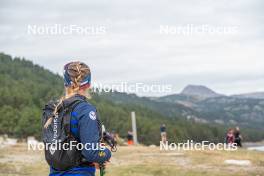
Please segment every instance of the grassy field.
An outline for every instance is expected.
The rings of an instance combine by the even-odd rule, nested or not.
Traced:
[[[138,146],[136,147],[119,147],[117,152],[113,154],[111,162],[108,166],[106,176],[175,176],[173,175],[182,176],[264,176],[264,152],[248,151],[244,149],[240,149],[237,151],[230,152],[224,151],[190,151],[170,152],[160,151],[158,147],[150,147]],[[27,151],[27,144],[17,144],[17,145],[0,149],[0,176],[47,176],[49,171],[47,164],[45,163],[44,156],[42,151]],[[251,160],[251,166],[246,166],[228,165],[223,162],[228,159]]]

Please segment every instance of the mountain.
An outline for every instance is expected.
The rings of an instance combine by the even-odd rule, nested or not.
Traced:
[[[181,104],[187,107],[193,108],[196,107],[198,102],[200,102],[200,101],[208,98],[224,96],[222,95],[217,93],[205,86],[199,85],[189,85],[185,87],[180,94],[175,94],[159,97],[152,100],[155,100],[161,102],[165,102]]]
[[[189,115],[196,115],[196,111],[191,108],[190,108],[179,103],[161,102],[163,101],[154,100],[147,97],[140,97],[134,94],[131,94],[119,92],[114,91],[116,92],[110,92],[106,93],[104,92],[99,95],[104,98],[112,101],[118,104],[123,105],[134,105],[142,107],[146,107],[151,110],[164,115],[173,119],[182,119]]]
[[[183,94],[171,94],[173,95],[169,95],[160,97],[153,99],[154,100],[160,102],[164,102],[180,104],[187,107],[192,108],[198,105],[195,104],[197,103],[201,100],[205,98],[201,98],[196,96],[187,95]]]
[[[173,119],[184,119],[193,120],[200,123],[213,124],[217,124],[236,125],[244,127],[249,128],[263,129],[264,118],[264,100],[254,99],[238,98],[225,96],[221,96],[203,99],[196,98],[196,97],[179,94],[171,95],[153,99],[146,97],[139,97],[134,94],[130,94],[117,92],[111,93],[102,93],[101,96],[118,104],[123,105],[134,105],[144,107],[146,107],[151,110]]]
[[[256,92],[252,93],[248,93],[244,94],[232,95],[233,97],[240,98],[244,98],[259,99],[264,99],[264,92]]]
[[[205,86],[199,85],[189,85],[187,86],[186,86],[180,94],[184,95],[193,96],[198,98],[202,98],[202,99],[214,97],[223,96],[219,94],[210,89]]]
[[[235,125],[239,125],[245,127],[262,129],[264,121],[264,99],[261,99],[262,93],[257,93],[247,94],[232,96],[224,96],[220,94],[216,93],[212,90],[204,86],[191,86],[186,87],[181,94],[177,94],[160,97],[155,99],[155,101],[168,103],[181,104],[191,109],[195,112],[194,118],[200,119],[209,123],[213,123]],[[187,115],[190,116],[190,114]]]
[[[258,99],[254,99],[230,97],[216,97],[214,98],[210,98],[200,101],[195,108],[196,111],[200,112],[201,116],[206,119],[210,121],[219,122],[223,121],[222,122],[226,124],[231,124],[246,127],[258,129],[263,129],[264,117],[264,100]]]

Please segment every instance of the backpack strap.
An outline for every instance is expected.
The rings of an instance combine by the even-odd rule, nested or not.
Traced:
[[[76,99],[75,99],[71,102],[65,107],[64,106],[64,110],[63,115],[64,113],[63,121],[63,125],[65,130],[65,134],[74,137],[71,133],[71,120],[72,112],[76,106],[80,103],[86,101],[78,98]]]

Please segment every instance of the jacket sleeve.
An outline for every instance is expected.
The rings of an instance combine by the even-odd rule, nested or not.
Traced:
[[[90,162],[104,163],[106,161],[110,159],[111,155],[111,153],[109,149],[105,148],[104,150],[100,150],[100,145],[99,147],[100,141],[100,132],[98,126],[97,120],[98,116],[95,108],[92,106],[86,103],[82,103],[77,107],[76,111],[79,112],[78,115],[78,125],[79,137],[80,141],[83,145],[87,147],[82,150],[82,153],[86,160]]]

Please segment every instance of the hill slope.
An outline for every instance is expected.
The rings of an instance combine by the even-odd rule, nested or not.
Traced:
[[[7,133],[11,135],[19,136],[34,135],[39,136],[40,128],[40,122],[41,108],[45,102],[46,102],[52,97],[60,95],[62,92],[62,88],[63,83],[61,77],[52,73],[49,71],[37,65],[34,65],[32,62],[17,58],[12,59],[10,56],[4,54],[0,54],[0,115],[0,133]]]

